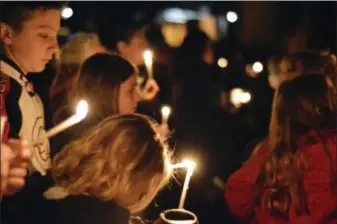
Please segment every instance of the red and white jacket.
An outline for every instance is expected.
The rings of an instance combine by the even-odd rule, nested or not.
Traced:
[[[7,116],[7,120],[4,126],[4,130],[1,130],[2,135],[1,140],[5,142],[9,138],[17,138],[28,141],[33,149],[33,156],[31,162],[31,171],[37,171],[44,175],[46,174],[46,170],[50,167],[50,149],[49,140],[45,137],[44,116],[43,105],[41,100],[37,93],[34,92],[33,85],[27,79],[20,70],[17,65],[5,57],[2,57],[0,61],[0,113],[2,121]]]

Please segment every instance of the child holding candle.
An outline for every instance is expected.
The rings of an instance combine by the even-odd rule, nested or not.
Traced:
[[[43,105],[39,96],[34,90],[33,86],[26,76],[29,73],[34,73],[43,71],[47,63],[51,60],[54,53],[58,50],[57,35],[60,25],[61,9],[64,5],[64,2],[3,2],[0,8],[0,37],[3,53],[0,57],[0,112],[2,116],[7,116],[7,120],[2,141],[6,142],[8,138],[16,138],[27,141],[32,147],[33,151],[29,166],[31,172],[37,171],[40,173],[32,173],[26,178],[25,185],[22,189],[13,196],[2,199],[1,212],[1,221],[7,224],[14,223],[24,223],[26,218],[30,213],[34,200],[34,196],[41,184],[39,177],[45,174],[50,165],[49,144],[49,140],[42,137],[45,131]]]
[[[152,70],[153,60],[153,56],[151,51],[148,51],[149,44],[146,37],[146,30],[142,23],[140,24],[133,21],[125,21],[125,19],[116,18],[112,19],[107,19],[107,17],[103,22],[99,24],[98,35],[100,40],[102,44],[109,52],[114,53],[119,55],[128,61],[128,62],[137,67],[143,65],[147,67],[149,78],[142,89],[143,100],[153,100],[156,96],[159,91],[159,87],[157,83],[153,78]],[[149,61],[144,60],[144,53],[149,53],[152,55],[148,57]],[[115,22],[111,23],[112,20]],[[148,62],[152,65],[147,64]]]
[[[170,153],[166,145],[156,130],[154,122],[141,115],[121,115],[107,118],[95,127],[74,141],[66,145],[63,149],[53,160],[51,172],[55,183],[54,187],[47,190],[44,195],[48,200],[45,209],[54,222],[47,222],[53,224],[63,223],[82,224],[107,223],[128,224],[130,214],[136,213],[144,209],[152,200],[161,188],[166,185],[171,175],[170,162]],[[41,223],[45,223],[43,219]]]
[[[83,99],[87,101],[89,106],[89,111],[87,116],[83,121],[60,134],[54,139],[52,139],[52,148],[54,153],[61,149],[63,146],[92,128],[100,122],[109,116],[119,114],[131,114],[136,112],[137,106],[142,99],[136,90],[137,82],[137,69],[125,59],[119,56],[115,55],[101,53],[93,56],[87,59],[82,66],[78,75],[75,80],[74,86],[69,92],[69,105],[60,110],[55,118],[56,124],[71,116],[75,112],[70,109],[74,108],[78,101]]]

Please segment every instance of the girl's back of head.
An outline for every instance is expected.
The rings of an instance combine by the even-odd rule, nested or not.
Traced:
[[[89,132],[75,141],[69,144],[53,159],[52,172],[56,185],[64,188],[72,195],[79,195],[86,194],[90,196],[98,198],[104,201],[114,201],[119,205],[130,210],[132,213],[137,212],[143,209],[148,205],[158,192],[167,182],[170,176],[170,157],[168,149],[157,133],[154,128],[154,123],[144,116],[138,115],[123,115],[125,116],[111,117],[106,119]]]
[[[69,101],[74,105],[81,99],[87,100],[91,109],[88,115],[88,119],[92,119],[100,121],[109,116],[119,113],[119,92],[121,84],[127,80],[137,72],[134,66],[131,65],[128,61],[117,55],[105,54],[96,54],[86,60],[83,64],[77,77],[73,88],[69,95]],[[130,95],[131,99],[134,96]]]
[[[287,217],[287,212],[291,202],[295,207],[295,211],[299,214],[306,212],[305,207],[305,202],[299,182],[302,176],[307,170],[307,161],[302,151],[300,150],[301,146],[315,143],[316,140],[310,137],[309,131],[316,131],[320,137],[321,130],[327,129],[336,129],[336,91],[334,86],[330,79],[326,76],[320,74],[318,75],[309,75],[299,76],[291,80],[288,80],[281,84],[275,94],[271,119],[269,137],[270,154],[267,158],[258,181],[260,192],[261,206],[275,216]]]
[[[335,127],[336,123],[336,91],[331,80],[325,76],[321,75],[304,75],[283,83],[277,91],[274,98],[271,124],[270,129],[271,132],[278,130],[288,131],[285,127],[298,131],[306,132],[311,129],[321,129],[331,127]]]

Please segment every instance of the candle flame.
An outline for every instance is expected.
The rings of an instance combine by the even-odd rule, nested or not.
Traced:
[[[153,52],[150,50],[145,50],[143,54],[144,61],[146,65],[152,65],[153,61]]]
[[[164,106],[161,108],[161,112],[164,117],[168,117],[171,113],[171,108],[168,106]]]
[[[185,159],[182,163],[189,169],[194,170],[196,166],[196,163],[194,161],[187,159]]]
[[[84,119],[87,115],[88,111],[88,103],[84,100],[80,100],[78,104],[77,103],[76,112],[76,117],[78,121],[80,121]]]

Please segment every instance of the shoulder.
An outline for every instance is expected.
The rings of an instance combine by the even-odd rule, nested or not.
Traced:
[[[60,219],[60,223],[85,224],[113,224],[128,224],[129,216],[129,211],[123,208],[119,207],[116,203],[112,202],[105,202],[93,197],[81,195],[75,196],[69,196],[63,199],[53,201],[49,201],[55,205]]]
[[[8,95],[15,95],[19,96],[21,93],[22,88],[18,82],[12,78],[0,71],[0,90],[1,96],[5,96],[8,97]]]

